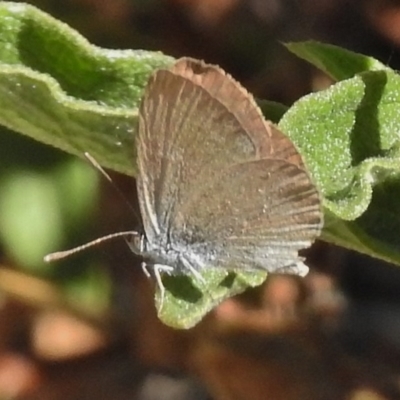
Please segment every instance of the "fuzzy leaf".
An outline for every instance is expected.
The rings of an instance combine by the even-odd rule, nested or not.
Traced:
[[[285,44],[288,50],[312,64],[337,81],[351,78],[357,74],[368,71],[381,70],[391,70],[374,58],[360,54],[332,45],[311,41],[305,41],[307,42],[289,43]]]

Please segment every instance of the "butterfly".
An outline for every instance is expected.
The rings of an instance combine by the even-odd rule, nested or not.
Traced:
[[[322,222],[321,198],[318,191],[312,182],[299,153],[291,141],[270,122],[265,121],[252,96],[237,82],[220,68],[191,58],[179,59],[170,69],[157,70],[151,77],[145,90],[139,113],[137,148],[137,188],[144,232],[130,248],[144,259],[143,266],[152,268],[163,296],[164,290],[160,274],[190,274],[201,280],[201,272],[208,268],[220,268],[228,270],[263,270],[271,272],[290,272],[304,274],[308,269],[297,254],[300,249],[307,248],[320,233]]]

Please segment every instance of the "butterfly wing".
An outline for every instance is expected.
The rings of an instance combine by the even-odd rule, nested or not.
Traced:
[[[295,165],[284,160],[263,159],[233,164],[218,172],[202,186],[203,191],[198,191],[180,210],[174,221],[171,235],[174,243],[181,243],[183,248],[187,248],[187,257],[196,267],[210,266],[237,269],[262,269],[273,271],[292,266],[298,261],[298,250],[309,247],[321,229],[322,216],[319,195],[306,172]]]
[[[140,109],[138,141],[138,193],[147,240],[152,242],[156,236],[175,245],[182,245],[197,261],[200,255],[208,254],[207,262],[221,266],[232,264],[237,267],[264,268],[269,265],[272,269],[285,266],[296,258],[298,249],[308,246],[320,230],[321,214],[319,196],[306,173],[300,156],[292,143],[272,124],[265,122],[252,97],[235,81],[220,69],[191,59],[181,59],[169,70],[158,70],[150,80]]]

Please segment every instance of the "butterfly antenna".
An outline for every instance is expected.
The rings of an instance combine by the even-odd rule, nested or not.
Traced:
[[[121,190],[114,182],[110,176],[96,160],[89,152],[85,152],[84,154],[85,156],[92,165],[95,168],[101,173],[117,192],[119,196],[128,207],[133,214],[136,218],[140,225],[141,218],[140,220],[138,213],[137,212]]]
[[[65,251],[56,252],[49,254],[44,257],[44,262],[51,262],[62,259],[87,249],[88,248],[95,246],[106,241],[121,237],[132,236],[139,236],[139,233],[135,231],[123,231],[125,232],[120,232],[107,235],[99,238],[87,243]]]

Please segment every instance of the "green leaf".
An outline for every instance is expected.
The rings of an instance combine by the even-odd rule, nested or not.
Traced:
[[[264,282],[267,276],[267,272],[256,271],[235,273],[222,270],[212,269],[208,269],[201,273],[205,282],[201,282],[188,276],[167,276],[163,277],[163,283],[166,290],[165,297],[162,301],[159,289],[157,290],[156,297],[156,303],[159,317],[163,322],[172,327],[180,329],[187,329],[192,327],[203,318],[205,314],[211,310],[225,299],[244,291],[249,287],[254,287],[258,286]]]
[[[137,112],[143,89],[147,82],[149,75],[157,68],[170,65],[173,59],[160,53],[141,51],[122,51],[101,49],[90,44],[75,31],[32,6],[16,3],[0,2],[0,124],[45,143],[82,157],[84,152],[89,151],[103,166],[134,176],[134,136],[137,119]]]
[[[35,272],[44,272],[44,268],[49,269],[48,265],[43,265],[43,254],[47,252],[55,245],[59,245],[62,239],[59,234],[49,235],[49,232],[61,232],[62,217],[58,211],[57,204],[57,195],[54,185],[49,178],[25,169],[8,174],[0,179],[0,216],[0,235],[8,253],[12,254],[20,266]]]
[[[277,124],[288,109],[288,107],[280,103],[274,102],[275,101],[262,100],[258,100],[258,104],[262,112],[266,119],[271,121],[276,124]]]
[[[294,104],[281,120],[279,126],[295,142],[303,156],[316,183],[322,194],[327,216],[322,239],[338,244],[396,263],[400,263],[400,237],[394,233],[400,231],[400,204],[398,194],[400,190],[399,174],[400,170],[400,76],[389,70],[364,72],[351,79],[340,82],[326,90],[306,96]]]
[[[334,79],[338,81],[351,78],[357,74],[368,71],[381,70],[389,70],[386,66],[374,58],[360,54],[332,45],[311,41],[307,41],[296,43],[286,43],[285,46],[293,53],[307,61],[326,73]]]

